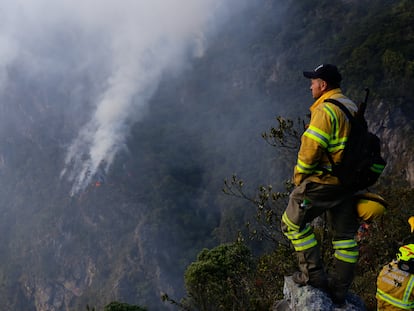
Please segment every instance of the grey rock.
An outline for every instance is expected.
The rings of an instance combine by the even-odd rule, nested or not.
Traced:
[[[283,291],[284,299],[276,302],[271,309],[273,311],[316,311],[314,310],[323,311],[365,311],[366,309],[364,304],[360,297],[352,293],[348,293],[345,305],[339,306],[334,305],[328,295],[324,292],[311,286],[300,286],[293,281],[291,277],[285,277],[284,287]]]

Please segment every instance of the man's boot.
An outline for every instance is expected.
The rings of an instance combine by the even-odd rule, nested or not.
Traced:
[[[292,280],[296,283],[303,286],[306,285],[310,285],[321,290],[326,291],[328,290],[328,282],[326,274],[324,270],[323,262],[320,255],[319,247],[316,246],[308,250],[304,251],[297,252],[298,262],[299,267],[300,271],[296,272],[292,275]]]
[[[354,272],[356,264],[352,263],[349,263],[335,259],[334,264],[334,270],[330,273],[329,282],[330,293],[333,303],[340,305],[344,304],[346,296],[351,285],[354,277]]]

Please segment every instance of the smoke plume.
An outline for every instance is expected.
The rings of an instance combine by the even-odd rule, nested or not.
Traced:
[[[22,64],[28,76],[54,75],[61,77],[77,73],[78,77],[86,76],[95,81],[95,89],[89,93],[88,103],[80,103],[91,107],[83,113],[91,112],[67,149],[67,153],[61,173],[61,178],[68,178],[72,183],[72,195],[82,190],[91,180],[98,170],[107,171],[119,151],[124,147],[131,124],[138,122],[143,118],[149,100],[155,91],[159,82],[165,73],[172,70],[179,71],[193,57],[202,57],[206,39],[213,29],[212,25],[216,25],[235,8],[231,0],[154,0],[148,1],[124,0],[120,1],[110,0],[106,1],[96,0],[68,1],[39,0],[34,2],[18,1],[10,1],[0,12],[0,79],[3,85],[7,84],[8,66],[14,62]]]

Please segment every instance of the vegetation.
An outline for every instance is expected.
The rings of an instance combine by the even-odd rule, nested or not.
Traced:
[[[204,249],[198,256],[197,261],[191,264],[187,269],[185,275],[185,279],[187,291],[194,303],[204,310],[226,310],[226,306],[232,306],[232,309],[239,309],[249,305],[249,297],[246,286],[250,277],[252,262],[248,248],[239,242],[233,245],[223,244],[211,250]]]
[[[167,297],[164,301],[173,302],[183,310],[268,310],[276,300],[284,297],[282,292],[284,276],[292,273],[296,269],[296,260],[293,248],[281,237],[279,226],[281,208],[280,204],[288,193],[273,192],[271,186],[265,187],[259,187],[256,198],[249,197],[243,190],[243,181],[233,176],[231,182],[225,182],[225,192],[233,196],[245,199],[256,206],[255,229],[250,231],[250,239],[268,239],[274,242],[274,250],[256,257],[252,256],[243,238],[232,244],[222,244],[210,250],[204,249],[193,263],[186,269],[185,279],[187,291],[187,296],[179,303]],[[414,243],[414,237],[410,232],[407,220],[412,214],[411,205],[414,200],[414,191],[409,187],[396,187],[391,189],[385,186],[388,182],[383,179],[376,191],[386,198],[389,205],[387,212],[382,218],[365,224],[361,219],[361,230],[355,235],[361,251],[355,279],[351,290],[361,297],[364,301],[368,310],[376,310],[376,279],[381,268],[394,258],[399,247],[409,242]],[[320,244],[327,269],[331,269],[332,249],[330,232],[326,226],[322,218],[319,225],[315,225],[315,231]]]
[[[185,275],[185,281],[188,295],[178,303],[164,294],[163,299],[172,303],[184,310],[259,310],[268,310],[276,298],[282,298],[281,288],[283,288],[283,276],[294,268],[291,260],[286,261],[291,255],[291,250],[282,244],[271,254],[262,256],[258,259],[254,259],[247,246],[241,241],[232,243],[220,245],[210,250],[204,249],[199,255],[196,261],[187,268]]]
[[[139,306],[126,304],[127,303],[122,303],[115,301],[114,301],[104,307],[104,311],[144,311],[148,310]]]
[[[387,100],[390,105],[411,105],[414,100],[413,88],[414,82],[413,60],[414,51],[413,36],[414,2],[405,0],[386,4],[382,1],[372,1],[369,10],[357,5],[338,4],[332,7],[330,1],[323,1],[316,7],[308,1],[295,2],[292,7],[301,18],[292,18],[276,36],[282,42],[294,42],[295,53],[291,53],[292,63],[286,55],[285,79],[274,80],[273,87],[282,89],[282,85],[291,77],[290,70],[300,70],[293,62],[315,55],[308,49],[297,49],[297,45],[306,46],[313,46],[312,41],[326,38],[316,51],[340,65],[345,78],[344,85],[351,96],[360,96],[362,92],[361,85],[372,89],[376,99]],[[217,286],[233,280],[224,273],[222,280],[207,278],[204,271],[194,274],[195,268],[206,264],[205,249],[187,269],[186,276],[187,297],[182,300],[186,310],[210,310],[207,305],[217,305],[216,310],[234,310],[234,304],[244,302],[237,310],[267,310],[276,300],[282,296],[283,276],[289,274],[295,267],[296,261],[293,250],[284,240],[279,231],[280,213],[284,208],[286,195],[289,191],[289,184],[286,192],[273,191],[272,185],[258,186],[256,194],[247,195],[244,189],[245,181],[235,175],[224,183],[224,193],[243,199],[256,207],[256,214],[246,222],[249,229],[249,239],[272,241],[274,250],[252,258],[253,262],[248,272],[241,270],[239,274],[245,280],[243,292],[247,297],[224,301],[220,298],[230,295],[232,286]],[[381,267],[394,258],[399,247],[414,238],[410,233],[407,221],[412,212],[411,207],[414,200],[414,191],[402,181],[395,183],[398,176],[390,174],[384,177],[374,190],[386,198],[390,205],[384,218],[368,224],[368,230],[359,232],[357,236],[360,247],[360,257],[354,282],[351,290],[363,298],[368,310],[376,310],[376,279]],[[293,122],[289,119],[277,117],[278,124],[262,136],[271,146],[284,147],[284,157],[280,157],[280,162],[293,156],[304,121]],[[323,226],[316,229],[323,250],[325,261],[329,270],[332,250],[329,233]],[[290,30],[302,28],[297,25],[289,25],[289,23],[301,23],[312,19],[314,23],[306,27],[307,36],[302,36]],[[210,275],[216,275],[222,269],[234,273],[234,269],[224,265],[211,270]],[[334,24],[333,17],[340,12],[344,17],[342,25]],[[220,252],[224,256],[222,244],[210,250],[210,253]],[[240,248],[246,241],[240,238],[232,247]],[[215,286],[220,289],[220,294],[215,294],[207,289]],[[194,299],[200,295],[204,298],[202,300]],[[323,24],[333,26],[328,30]],[[335,33],[330,37],[330,31]]]
[[[129,304],[116,301],[114,301],[105,306],[103,311],[147,311],[147,309],[136,305],[131,305]],[[96,311],[98,310],[94,307],[90,307],[88,304],[86,307],[86,311]]]
[[[91,184],[80,196],[70,197],[67,184],[56,176],[61,171],[65,147],[73,134],[69,126],[74,119],[77,127],[89,115],[73,110],[73,117],[61,116],[53,103],[63,102],[67,109],[73,109],[73,100],[90,97],[72,90],[63,77],[44,82],[41,77],[32,83],[21,68],[8,70],[10,80],[2,108],[0,166],[1,179],[0,196],[3,215],[0,221],[0,248],[2,255],[0,300],[6,310],[34,310],[33,300],[40,301],[39,292],[51,292],[49,304],[64,303],[77,311],[89,301],[98,302],[101,309],[116,296],[117,300],[132,301],[159,309],[166,305],[187,310],[208,310],[210,305],[219,310],[268,310],[274,301],[282,297],[283,277],[297,267],[293,249],[280,232],[280,219],[291,185],[287,180],[290,176],[300,135],[307,121],[305,115],[311,98],[301,71],[327,61],[338,64],[344,76],[343,87],[348,95],[358,101],[365,87],[370,87],[375,103],[384,102],[384,111],[402,107],[408,120],[412,120],[414,96],[414,30],[414,1],[408,0],[317,1],[256,0],[258,4],[226,24],[201,58],[185,71],[185,78],[166,75],[153,99],[146,117],[133,128],[126,143],[127,151],[119,155],[101,186]],[[392,259],[399,246],[410,237],[406,220],[412,209],[414,194],[401,173],[407,164],[405,160],[396,163],[375,190],[389,200],[390,206],[383,222],[374,223],[360,242],[361,255],[353,290],[362,297],[370,309],[375,309],[375,280],[380,267]],[[329,237],[321,227],[319,237],[327,258],[331,251]],[[412,154],[411,131],[396,137],[408,141],[401,157]],[[7,114],[17,106],[25,116],[17,122]],[[260,141],[260,133],[268,128],[274,115],[284,115],[276,119],[276,125],[262,135],[265,141]],[[159,298],[160,289],[179,299],[163,295],[164,305]],[[114,303],[110,308],[134,308],[121,303]],[[45,115],[53,108],[52,121],[44,122]],[[399,123],[385,130],[398,132]],[[222,179],[231,175],[227,180],[221,193]],[[87,81],[82,89],[90,89]]]

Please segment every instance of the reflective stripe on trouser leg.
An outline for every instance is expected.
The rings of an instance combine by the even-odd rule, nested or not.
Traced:
[[[332,242],[333,246],[333,248],[335,251],[334,255],[336,259],[345,262],[353,264],[357,262],[358,260],[359,253],[358,246],[355,240],[353,239],[349,239],[345,240],[337,240]]]
[[[311,227],[308,224],[301,232],[299,226],[295,224],[290,220],[285,212],[282,217],[282,221],[286,226],[283,231],[284,235],[291,241],[296,251],[305,251],[317,245],[318,244],[315,236]]]

